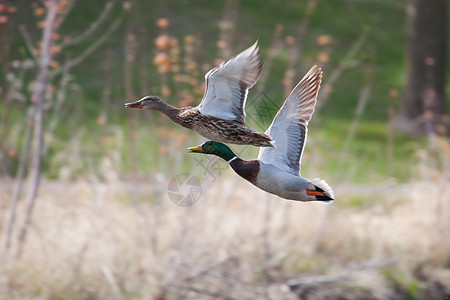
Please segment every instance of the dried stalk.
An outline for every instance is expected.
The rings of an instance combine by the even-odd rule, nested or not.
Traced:
[[[447,161],[444,161],[444,171],[442,175],[442,178],[438,186],[438,191],[435,202],[436,202],[436,211],[435,209],[436,221],[437,225],[441,224],[444,220],[449,220],[444,216],[443,203],[444,203],[442,195],[446,195],[446,189],[448,189],[450,181],[450,159],[447,158]],[[447,230],[443,233],[446,235],[445,240],[447,237]]]
[[[190,286],[182,286],[178,285],[177,288],[183,289],[197,293],[197,294],[211,297],[213,299],[219,299],[230,300],[237,299],[218,292],[208,290],[201,288],[197,288]]]
[[[357,65],[359,63],[355,59],[356,54],[360,51],[367,37],[368,32],[367,28],[364,28],[359,37],[357,41],[353,44],[345,58],[340,62],[338,68],[333,71],[329,77],[328,75],[327,83],[323,86],[321,94],[319,93],[315,111],[318,116],[318,112],[321,108],[328,100],[335,82],[339,79],[344,71]]]
[[[346,161],[347,154],[351,143],[357,130],[360,120],[370,97],[373,81],[373,65],[368,65],[365,71],[365,83],[361,91],[357,106],[353,120],[349,129],[345,140],[344,145],[339,156],[339,165],[337,169],[337,176],[342,179],[343,169],[344,164]]]
[[[50,136],[54,131],[59,120],[62,105],[66,99],[66,95],[67,87],[71,79],[71,76],[65,71],[61,77],[60,86],[59,90],[58,90],[56,102],[53,106],[53,110],[47,132]],[[44,147],[43,151],[44,155],[46,154],[49,146],[49,142],[44,141]]]
[[[220,201],[217,201],[218,209],[218,214],[211,226],[213,228],[219,228],[226,213],[226,208],[230,202],[233,196],[235,190],[238,183],[237,177],[233,177],[229,182],[228,180],[229,185],[224,186],[224,191],[221,196]],[[205,238],[205,242],[199,250],[200,256],[206,256],[210,250],[213,244],[213,239],[217,233],[214,231],[210,231],[208,235]],[[203,184],[203,192],[206,196],[208,193],[209,184]],[[228,256],[228,260],[235,258],[237,255]],[[212,165],[209,165],[208,168],[211,168]]]
[[[128,16],[127,21],[125,48],[124,77],[124,82],[126,95],[126,99],[135,99],[136,97],[132,85],[133,74],[132,76],[133,67],[136,57],[137,47],[136,36],[134,32],[133,15],[135,9],[134,1],[129,1],[131,5],[132,10]],[[129,158],[131,167],[132,175],[135,179],[137,177],[138,169],[138,164],[137,135],[137,124],[134,114],[127,114],[127,124],[129,128],[128,140],[129,150]]]
[[[235,25],[237,21],[238,16],[238,12],[239,0],[228,0],[225,4],[224,17],[223,15],[222,21],[219,21],[220,34],[219,35],[219,41],[223,43],[220,46],[219,44],[220,52],[219,56],[223,59],[226,59],[232,56],[232,52],[231,48],[233,40],[234,35]]]
[[[178,281],[182,282],[185,281],[190,281],[199,277],[207,274],[211,271],[224,264],[238,257],[236,256],[238,255],[229,255],[225,257],[212,264],[202,268],[202,269],[194,271],[190,273],[185,277]]]
[[[328,219],[328,215],[329,213],[330,207],[326,207],[324,210],[323,214],[320,219],[318,227],[318,230],[315,236],[314,240],[311,244],[310,250],[309,253],[310,255],[314,255],[316,254],[325,229],[326,223]]]
[[[20,257],[24,246],[31,217],[40,183],[43,154],[43,141],[44,119],[44,106],[46,98],[46,93],[50,78],[49,73],[50,64],[52,57],[50,49],[52,42],[51,36],[55,29],[54,25],[57,14],[57,0],[52,0],[48,9],[45,22],[46,26],[43,32],[40,63],[39,71],[37,81],[37,87],[34,92],[34,99],[36,99],[34,114],[34,144],[30,169],[30,186],[27,198],[27,202],[25,220],[20,232],[18,239],[17,257]]]
[[[393,124],[394,119],[396,114],[394,107],[393,99],[391,98],[389,105],[387,109],[388,120],[387,133],[387,141],[386,154],[387,158],[388,174],[392,176],[393,175],[394,159],[395,134],[390,125],[388,124]]]
[[[280,37],[281,37],[283,31],[283,27],[281,24],[277,24],[275,27],[272,41],[267,58],[264,62],[264,68],[269,71],[271,66],[274,58],[279,52],[281,50],[282,44]],[[257,88],[258,94],[264,91],[265,86],[269,73],[268,71],[262,73],[258,83]]]
[[[107,267],[103,265],[101,268],[101,270],[111,288],[115,295],[118,299],[125,299],[118,284],[116,279],[112,273]]]
[[[33,121],[32,122],[34,109],[35,108],[31,107],[28,112],[27,123],[26,131],[24,139],[24,144],[21,153],[19,161],[19,165],[16,177],[16,184],[12,195],[11,200],[9,215],[6,225],[6,234],[2,251],[2,254],[0,262],[3,265],[7,260],[11,244],[13,229],[16,223],[17,205],[22,193],[25,174],[27,164],[30,150],[30,145],[32,137]]]
[[[80,278],[82,275],[82,266],[86,256],[86,254],[90,246],[93,239],[93,235],[92,230],[88,235],[85,241],[79,251],[77,257],[72,273],[71,280],[68,281],[66,287],[68,289],[71,287],[76,286],[77,282]]]
[[[7,148],[7,144],[9,117],[9,109],[11,101],[12,95],[10,92],[13,86],[8,79],[3,84],[3,89],[5,94],[4,101],[4,106],[0,126],[0,160],[1,166],[4,170],[3,174],[6,175],[9,173],[6,161],[4,159],[7,155],[6,156]],[[9,54],[10,52],[11,36],[9,26],[4,26],[0,38],[0,43],[1,59],[3,67],[3,73],[2,77],[9,73],[11,68],[11,63]],[[2,94],[2,90],[0,87],[0,95]]]
[[[345,280],[352,276],[355,272],[373,269],[378,269],[392,264],[400,260],[399,256],[388,258],[368,261],[358,265],[350,267],[342,273],[334,275],[322,275],[312,276],[300,278],[290,279],[284,283],[290,288],[300,285],[306,285],[320,283],[335,282]]]
[[[353,140],[355,134],[361,117],[365,109],[367,103],[370,97],[370,94],[373,82],[372,71],[373,73],[373,66],[369,65],[366,69],[366,81],[361,91],[359,100],[358,101],[358,105],[355,112],[355,116],[349,130],[342,150],[340,154],[339,164],[336,175],[336,180],[342,180],[343,173],[342,169],[346,160],[346,156],[350,145]],[[314,241],[311,246],[311,254],[316,252],[322,237],[324,229],[325,229],[329,211],[330,207],[327,207],[324,212],[320,220],[318,228],[319,228]]]
[[[264,296],[265,299],[269,299],[268,289],[270,282],[270,276],[268,272],[268,268],[270,259],[270,252],[269,236],[269,232],[271,217],[270,199],[268,194],[265,194],[265,201],[263,221],[262,242],[262,265]]]
[[[112,56],[113,58],[113,54],[111,49],[108,49],[106,53],[106,59],[104,64],[105,82],[104,88],[102,92],[102,104],[105,108],[110,102],[112,98],[112,93],[113,79],[113,75],[114,73],[112,69],[113,61]]]
[[[142,27],[140,31],[140,40],[141,42],[139,46],[139,65],[140,67],[139,72],[140,94],[143,96],[148,94],[149,92],[148,86],[149,80],[149,76],[147,62],[146,64],[148,52],[146,48],[146,46],[148,43],[148,33],[146,29],[146,27]]]
[[[286,98],[290,93],[294,87],[294,78],[296,74],[296,67],[300,53],[300,47],[306,35],[309,25],[312,16],[314,12],[317,5],[317,0],[309,0],[308,5],[306,10],[306,14],[299,26],[297,36],[289,49],[288,62],[287,68],[284,75],[283,83],[285,90],[284,97]]]
[[[172,245],[172,249],[183,249],[182,247],[185,241],[188,237],[188,233],[187,228],[188,230],[187,222],[189,215],[185,212],[181,217],[179,229],[176,236],[174,237]],[[175,281],[182,267],[183,262],[176,256],[172,256],[172,260],[171,264],[172,268],[165,273],[162,280],[162,284],[163,288],[167,288],[171,283],[171,282]],[[179,252],[178,252],[181,258],[184,254],[179,251]]]

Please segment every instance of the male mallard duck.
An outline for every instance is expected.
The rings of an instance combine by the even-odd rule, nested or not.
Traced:
[[[245,125],[245,114],[244,109],[248,91],[259,79],[262,69],[263,62],[259,54],[258,42],[235,57],[210,70],[205,76],[206,84],[204,96],[201,103],[196,107],[174,108],[156,96],[147,96],[133,103],[126,103],[124,107],[154,110],[162,112],[174,121],[182,126],[195,131],[206,138],[221,142],[236,144],[249,144],[262,147],[272,147],[272,140],[268,135],[257,132]]]
[[[227,161],[236,173],[254,185],[265,191],[289,200],[310,201],[333,201],[334,197],[333,191],[325,181],[318,178],[310,180],[300,176],[300,163],[307,136],[307,126],[314,111],[322,76],[322,70],[314,65],[297,85],[288,97],[276,115],[272,123],[265,133],[274,139],[275,148],[261,148],[257,160],[245,161],[239,158],[224,144],[212,141],[208,141],[196,147],[187,148],[189,152],[211,154],[218,156]]]

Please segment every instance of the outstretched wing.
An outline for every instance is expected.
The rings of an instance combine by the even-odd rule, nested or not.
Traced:
[[[275,148],[261,148],[259,154],[258,158],[262,163],[272,164],[281,169],[295,175],[299,175],[301,158],[307,137],[307,126],[313,114],[322,77],[322,72],[319,67],[313,66],[293,90],[286,100],[281,108],[276,115],[271,125],[265,133],[271,136],[274,141]]]
[[[259,54],[258,42],[255,42],[253,45],[236,56],[224,62],[219,66],[212,69],[205,76],[206,84],[204,97],[198,107],[199,111],[203,114],[208,115],[227,120],[236,120],[244,123],[245,115],[244,109],[248,91],[258,80],[261,74],[263,62]]]

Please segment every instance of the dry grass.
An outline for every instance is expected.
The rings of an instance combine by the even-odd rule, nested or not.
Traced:
[[[354,186],[350,184],[335,186],[337,200],[332,206],[285,201],[260,191],[233,174],[229,169],[213,183],[204,181],[202,200],[191,208],[176,207],[167,198],[168,175],[149,175],[146,180],[123,181],[125,166],[119,166],[130,157],[131,178],[137,178],[142,171],[172,174],[186,162],[184,147],[197,144],[192,136],[186,146],[187,134],[167,128],[167,118],[157,119],[148,114],[152,124],[163,125],[149,144],[147,124],[140,132],[137,115],[127,114],[128,135],[118,124],[122,110],[102,111],[97,120],[102,139],[93,133],[91,143],[84,141],[84,131],[98,131],[87,123],[80,127],[78,121],[62,127],[65,116],[86,122],[84,107],[69,114],[61,107],[72,99],[96,97],[77,97],[81,90],[68,72],[98,48],[119,25],[130,7],[125,5],[124,10],[97,40],[69,61],[63,60],[65,50],[57,56],[59,67],[52,71],[53,78],[63,72],[61,83],[51,82],[55,87],[47,116],[52,116],[46,131],[44,148],[48,150],[49,173],[58,174],[59,181],[45,181],[40,189],[22,257],[17,258],[17,234],[25,216],[25,203],[19,203],[17,222],[8,258],[0,267],[0,299],[296,299],[301,296],[297,286],[328,282],[349,282],[352,288],[366,289],[378,299],[391,298],[393,281],[413,288],[408,296],[421,298],[414,285],[418,279],[415,270],[418,265],[427,265],[427,272],[446,283],[450,282],[449,274],[443,274],[450,262],[450,198],[445,176],[440,170],[441,160],[448,166],[448,143],[441,159],[430,159],[436,149],[421,154],[420,176],[434,179],[405,185]],[[179,106],[191,105],[203,95],[203,73],[213,66],[205,54],[208,44],[201,35],[181,35],[168,19],[159,19],[155,48],[150,40],[136,42],[135,36],[145,36],[128,23],[125,41],[127,61],[123,76],[107,69],[103,103],[125,97],[113,87],[123,82],[127,98],[135,98],[132,69],[140,69],[140,94],[158,93]],[[308,14],[298,26],[296,36],[289,35],[289,27],[275,26],[264,74],[258,86],[259,91],[271,90],[268,78],[279,71],[283,49],[289,49],[287,68],[283,81],[286,92],[290,92],[293,76],[299,67],[298,53],[302,53],[302,66],[318,62],[324,68],[329,66],[329,77],[318,105],[324,104],[343,71],[359,64],[366,66],[366,32],[347,50],[339,50],[340,38],[321,34],[337,47],[316,42],[321,52],[317,58],[303,50],[303,42],[310,20]],[[217,42],[220,58],[230,57],[234,51],[255,38],[235,37],[239,9],[226,5]],[[6,224],[10,208],[11,182],[0,178],[0,241],[5,240]],[[31,76],[23,76],[34,69],[26,66],[24,59],[22,68],[14,71],[17,86],[6,94],[16,96],[23,104]],[[59,51],[90,36],[109,15],[112,5],[108,2],[100,15],[85,32],[59,44]],[[352,142],[365,104],[371,81],[367,81],[361,92],[360,104],[341,156],[352,157],[348,145]],[[20,130],[13,130],[4,137],[12,159],[31,147],[25,142],[21,143]],[[305,152],[311,169],[316,169],[327,155],[319,152]],[[395,160],[394,139],[390,136],[388,148],[390,163]],[[28,33],[24,28],[22,34],[31,53],[35,50]],[[350,173],[343,164],[338,172],[341,179]],[[155,53],[152,69],[147,63],[149,53]],[[64,129],[70,132],[70,141],[61,138]],[[100,147],[109,152],[104,160],[98,151]],[[336,61],[342,51],[349,53],[340,61]],[[137,169],[137,161],[150,169]],[[151,75],[158,72],[159,86]],[[309,1],[311,15],[316,3]],[[122,100],[117,100],[115,107],[123,107]],[[314,299],[335,299],[321,295]],[[4,121],[4,129],[14,128]],[[352,169],[359,163],[351,160]],[[26,118],[19,118],[16,122],[26,122]],[[28,173],[24,159],[23,172]],[[275,97],[281,90],[270,93]]]
[[[7,299],[164,299],[179,299],[224,298],[252,299],[268,297],[272,299],[296,299],[285,283],[292,278],[307,278],[314,275],[338,276],[345,273],[357,280],[358,285],[380,290],[387,280],[380,277],[364,280],[364,272],[384,267],[387,258],[389,267],[407,274],[418,264],[424,263],[439,269],[449,262],[450,240],[448,236],[450,229],[450,199],[435,182],[421,182],[400,186],[360,187],[354,191],[351,185],[336,187],[337,200],[332,206],[284,201],[260,191],[235,176],[229,178],[221,177],[214,183],[205,185],[201,201],[189,208],[181,208],[174,205],[167,199],[166,188],[168,179],[159,176],[145,182],[126,182],[114,181],[107,184],[85,180],[76,182],[44,182],[33,217],[28,240],[21,259],[16,261],[11,254],[1,273],[0,294],[7,295]],[[348,202],[359,197],[365,201],[359,208]],[[3,181],[1,190],[6,191],[8,183]],[[2,194],[1,203],[7,203],[6,194]],[[6,208],[3,204],[2,216],[5,220]]]

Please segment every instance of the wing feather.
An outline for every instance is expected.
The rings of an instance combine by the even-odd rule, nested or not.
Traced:
[[[262,71],[262,67],[263,63],[259,53],[258,41],[253,45],[236,56],[224,62],[219,66],[209,71],[205,76],[206,85],[204,97],[198,107],[199,111],[204,114],[227,120],[235,120],[244,123],[245,115],[245,103],[247,98],[248,90],[258,81]]]
[[[271,125],[266,132],[274,141],[275,148],[261,148],[259,154],[258,158],[261,162],[274,165],[279,168],[295,175],[300,175],[300,164],[303,151],[307,137],[307,126],[314,112],[322,77],[322,72],[319,67],[313,66],[292,91],[276,115]]]

